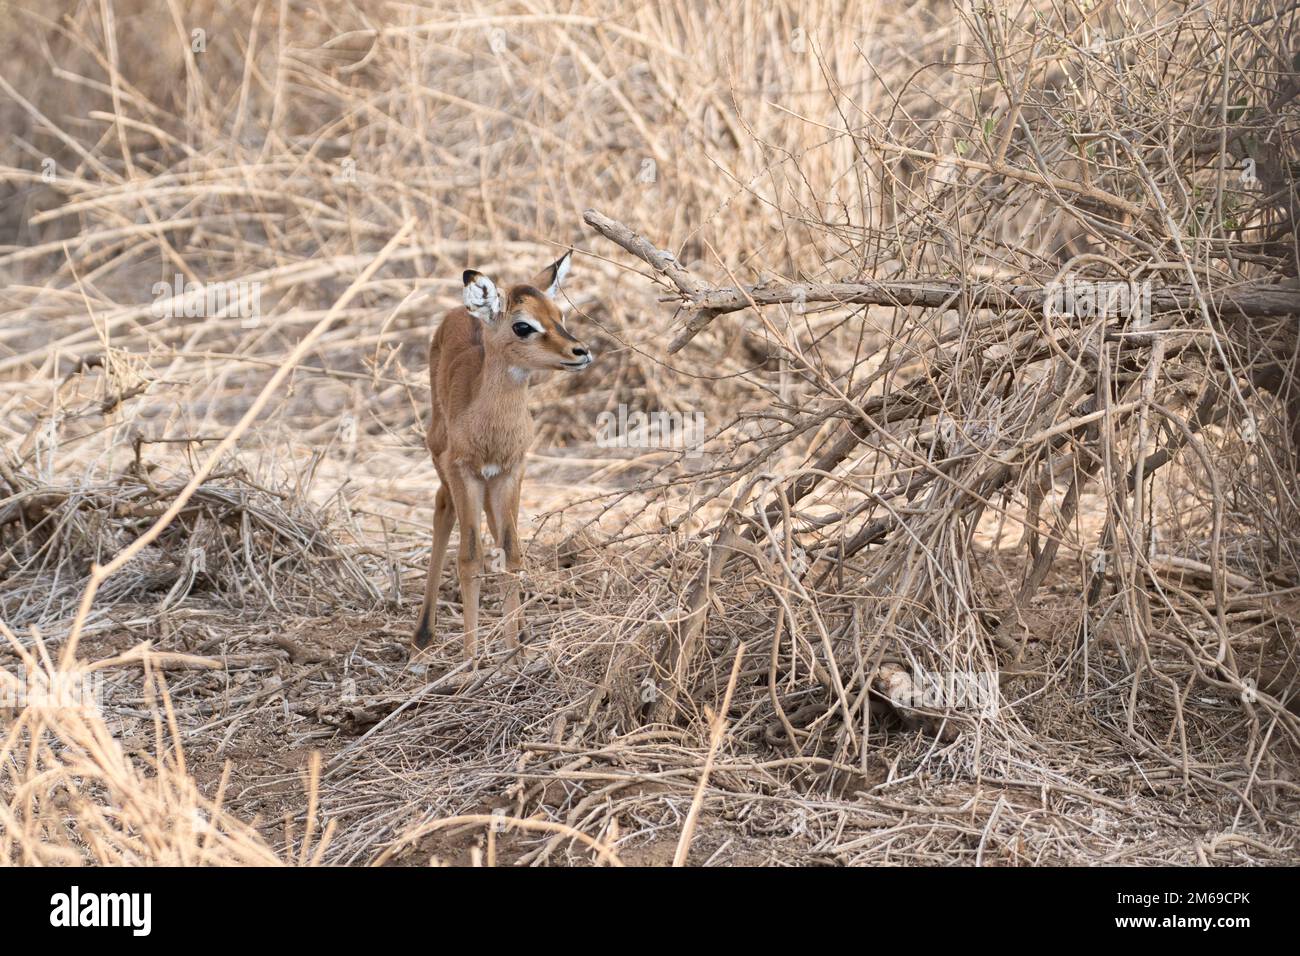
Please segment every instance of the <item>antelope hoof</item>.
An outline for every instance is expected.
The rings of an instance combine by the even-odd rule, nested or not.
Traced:
[[[413,645],[417,651],[425,649],[431,641],[432,637],[432,633],[428,620],[421,620],[413,637]]]

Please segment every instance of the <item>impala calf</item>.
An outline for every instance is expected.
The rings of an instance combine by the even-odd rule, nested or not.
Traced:
[[[524,459],[534,436],[533,421],[526,404],[531,373],[555,370],[581,371],[594,361],[591,352],[565,329],[555,298],[570,266],[568,253],[526,284],[514,285],[502,293],[488,276],[472,270],[464,272],[464,306],[448,312],[434,335],[429,353],[432,417],[426,441],[442,483],[436,495],[432,550],[423,604],[414,638],[416,649],[429,644],[437,619],[437,599],[448,541],[455,523],[461,527],[457,567],[463,605],[465,654],[473,659],[476,655],[480,577],[484,563],[479,536],[480,516],[485,510],[489,527],[510,573],[504,604],[506,641],[510,648],[518,644],[520,593],[516,573],[522,565],[517,523]]]

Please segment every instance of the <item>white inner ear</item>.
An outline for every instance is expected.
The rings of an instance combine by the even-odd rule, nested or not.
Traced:
[[[464,287],[463,300],[466,308],[474,318],[487,323],[491,323],[500,310],[500,296],[494,283],[487,276],[479,275],[474,281]]]
[[[564,257],[560,260],[556,269],[554,280],[546,291],[547,295],[552,298],[556,297],[562,284],[569,273],[571,258],[571,253],[566,253]]]

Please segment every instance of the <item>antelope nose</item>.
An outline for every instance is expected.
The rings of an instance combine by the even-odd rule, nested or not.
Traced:
[[[587,348],[580,346],[575,346],[570,350],[574,356],[580,358],[589,356],[589,351]]]

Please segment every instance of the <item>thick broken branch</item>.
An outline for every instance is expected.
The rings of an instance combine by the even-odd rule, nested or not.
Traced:
[[[810,283],[767,283],[738,287],[709,287],[686,271],[671,253],[659,249],[637,233],[594,210],[587,210],[583,219],[596,230],[671,280],[694,315],[668,346],[669,354],[679,351],[717,316],[755,306],[801,303],[939,308],[961,301],[967,309],[1041,310],[1051,291],[1045,286],[936,279]],[[1265,318],[1300,314],[1300,285],[1256,281],[1206,292],[1206,304],[1211,314],[1226,318]],[[1152,289],[1150,305],[1153,314],[1199,309],[1194,291],[1183,285]]]
[[[611,219],[592,209],[584,211],[584,220],[603,235],[629,252],[648,263],[653,268],[671,280],[684,295],[693,299],[714,291],[694,277],[678,263],[672,253],[659,249],[642,236],[621,223]]]

